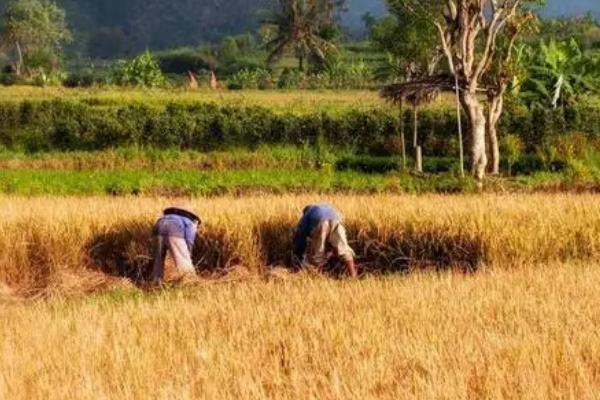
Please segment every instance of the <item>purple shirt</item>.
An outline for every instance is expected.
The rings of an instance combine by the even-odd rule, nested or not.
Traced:
[[[342,218],[341,216],[333,206],[325,203],[321,203],[319,204],[311,205],[305,208],[303,215],[297,226],[296,233],[294,239],[294,254],[300,260],[306,250],[308,237],[310,236],[313,230],[317,228],[322,221],[329,220],[341,222]]]
[[[153,234],[159,236],[183,238],[186,242],[190,251],[193,249],[197,232],[197,223],[188,218],[182,216],[170,214],[162,217],[155,223]]]

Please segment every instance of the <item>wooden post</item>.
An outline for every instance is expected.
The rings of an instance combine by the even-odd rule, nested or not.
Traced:
[[[403,100],[400,100],[400,132],[401,140],[402,162],[402,166],[404,172],[406,169],[406,155],[405,134],[404,115],[404,111]]]
[[[413,121],[414,121],[413,126],[413,146],[415,149],[418,145],[418,109],[416,105],[414,105],[413,108],[413,113],[414,111],[413,118],[414,116]]]
[[[423,172],[422,159],[422,149],[418,142],[418,108],[415,103],[413,109],[414,113],[413,115],[414,119],[413,142],[413,147],[415,151],[415,168],[417,172],[421,173]]]
[[[462,123],[462,119],[460,103],[459,82],[457,72],[456,74],[456,70],[454,74],[455,78],[455,84],[456,102],[457,114],[458,128],[459,144],[460,174],[461,178],[465,178],[464,165],[464,155],[463,140]]]

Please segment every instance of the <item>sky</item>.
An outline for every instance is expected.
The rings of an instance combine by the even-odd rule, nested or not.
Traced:
[[[564,15],[582,15],[589,11],[593,11],[600,19],[600,0],[547,0],[547,5],[542,14],[551,16]],[[385,0],[348,0],[350,10],[348,18],[354,23],[359,22],[361,17],[365,12],[370,11],[379,14],[384,12],[385,8]]]
[[[545,12],[551,15],[573,15],[584,14],[589,11],[593,11],[600,19],[600,0],[549,0]]]

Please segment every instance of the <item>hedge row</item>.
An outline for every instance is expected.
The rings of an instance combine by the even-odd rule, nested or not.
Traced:
[[[391,110],[353,111],[336,116],[318,112],[309,115],[281,114],[260,106],[222,106],[214,104],[187,104],[171,103],[163,107],[156,107],[140,104],[125,104],[121,106],[100,106],[91,101],[85,102],[54,100],[16,103],[0,103],[0,141],[5,147],[24,149],[30,151],[53,150],[95,150],[121,146],[145,146],[202,150],[226,149],[232,147],[252,147],[262,144],[306,144],[323,143],[355,149],[358,154],[385,155],[398,154],[401,146],[398,137],[400,122],[399,114]],[[501,131],[520,135],[530,147],[541,143],[546,136],[576,131],[592,135],[600,134],[600,108],[581,106],[564,112],[539,109],[531,111],[521,108],[508,109],[502,123]],[[455,155],[457,150],[456,119],[453,109],[431,109],[420,112],[419,133],[426,154],[438,156]],[[405,116],[407,137],[411,131],[412,119],[410,109]]]

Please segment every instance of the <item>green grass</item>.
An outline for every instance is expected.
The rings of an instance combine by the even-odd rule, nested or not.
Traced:
[[[392,170],[386,173],[375,168],[367,174],[362,168],[336,169],[336,160],[342,160],[352,152],[327,149],[320,156],[315,148],[287,146],[262,146],[254,150],[242,149],[204,153],[195,151],[161,150],[148,148],[120,148],[95,152],[54,152],[29,154],[11,151],[0,151],[0,193],[32,196],[53,195],[204,195],[241,194],[253,192],[284,193],[290,192],[417,193],[439,192],[452,193],[476,191],[471,179],[461,180],[454,173],[433,173],[419,176]],[[544,191],[595,190],[600,180],[597,159],[586,159],[559,173],[539,172],[508,178],[489,178],[485,188],[490,191]],[[354,158],[369,166],[380,159],[371,157]],[[427,158],[429,167],[434,167],[445,159]],[[381,158],[387,167],[393,158]],[[456,164],[450,170],[456,171]]]
[[[0,148],[0,170],[16,169],[47,170],[147,170],[154,171],[209,170],[218,171],[229,170],[279,168],[290,169],[308,168],[314,166],[318,157],[314,148],[279,145],[262,145],[254,149],[233,148],[225,151],[202,152],[191,150],[145,148],[147,147],[122,147],[98,151],[77,151],[69,152],[55,151],[30,153]],[[343,150],[336,150],[336,156],[343,157],[348,152]]]
[[[107,194],[121,195],[212,195],[254,192],[284,193],[291,192],[354,192],[358,193],[401,192],[417,193],[424,192],[450,192],[469,191],[472,187],[470,180],[461,180],[450,175],[438,175],[430,177],[417,177],[406,174],[368,174],[353,172],[334,172],[327,170],[289,170],[281,169],[197,172],[193,171],[75,171],[53,170],[17,170],[0,170],[0,193],[31,196],[52,195],[68,196],[101,195]]]
[[[52,195],[63,196],[84,196],[103,195],[126,196],[132,195],[165,196],[193,195],[197,196],[238,195],[253,193],[412,193],[468,193],[477,192],[476,186],[471,178],[462,179],[453,174],[448,173],[425,175],[415,175],[407,173],[370,174],[352,171],[333,171],[330,166],[323,169],[248,169],[223,171],[163,170],[46,170],[18,169],[0,170],[0,193],[13,195],[34,196]],[[600,187],[600,179],[593,177],[582,179],[566,171],[562,173],[539,172],[528,176],[489,178],[484,185],[487,192],[582,192],[597,192]]]

